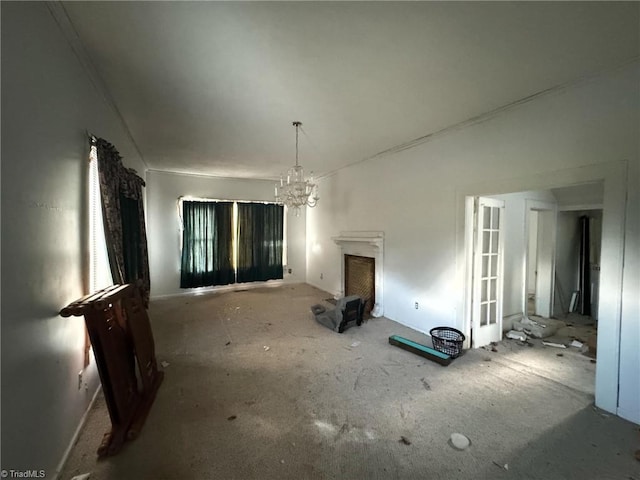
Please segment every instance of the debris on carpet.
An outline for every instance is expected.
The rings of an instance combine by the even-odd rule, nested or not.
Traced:
[[[522,331],[528,335],[537,338],[546,338],[555,334],[559,328],[566,326],[566,324],[560,320],[538,317],[533,317],[537,319],[535,320],[525,317],[520,320],[513,322],[513,330]]]
[[[448,443],[454,448],[458,450],[464,450],[469,447],[471,443],[469,439],[465,435],[458,433],[452,433]]]
[[[523,342],[527,340],[527,335],[522,331],[520,331],[510,330],[505,336],[510,339],[519,340]]]
[[[90,477],[91,473],[85,473],[83,474],[77,475],[72,478],[71,480],[88,480]],[[4,475],[3,476],[4,478]]]
[[[503,465],[495,461],[492,462],[492,463],[502,469],[507,470],[509,469],[508,464],[505,464]]]

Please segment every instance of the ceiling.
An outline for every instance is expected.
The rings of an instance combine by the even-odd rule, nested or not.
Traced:
[[[233,177],[275,178],[295,162],[295,119],[304,122],[300,136],[300,164],[322,175],[539,92],[621,65],[639,57],[639,3],[547,2],[191,2],[64,2],[64,6],[92,63],[121,114],[150,169]]]

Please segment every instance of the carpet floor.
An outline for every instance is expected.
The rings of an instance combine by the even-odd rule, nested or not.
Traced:
[[[537,367],[533,348],[523,351],[498,344],[496,353],[482,349],[468,351],[446,368],[388,344],[388,337],[394,333],[425,344],[428,337],[385,318],[373,319],[340,335],[315,323],[309,307],[326,299],[328,294],[304,283],[231,292],[167,298],[152,301],[149,313],[154,331],[158,361],[166,362],[164,381],[142,432],[117,455],[99,461],[94,453],[110,424],[103,397],[97,399],[60,478],[64,480],[89,472],[91,480],[232,479],[606,479],[640,480],[640,465],[633,452],[640,447],[638,426],[596,409],[589,389],[561,381],[577,370],[584,375],[596,368],[586,359],[548,352]],[[466,450],[456,450],[448,443],[453,432],[464,434],[472,442]],[[565,369],[545,374],[551,361],[572,364]]]

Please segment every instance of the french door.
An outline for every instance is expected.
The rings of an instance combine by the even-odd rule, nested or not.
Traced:
[[[503,272],[503,245],[504,201],[481,197],[477,197],[476,202],[476,209],[474,235],[473,275],[472,288],[472,347],[477,348],[488,344],[494,341],[500,341],[502,337]]]

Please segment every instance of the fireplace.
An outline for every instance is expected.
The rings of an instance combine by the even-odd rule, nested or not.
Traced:
[[[353,294],[358,295],[368,301],[365,309],[365,314],[369,314],[374,317],[381,317],[384,311],[383,304],[383,258],[384,236],[383,232],[341,232],[340,236],[332,238],[341,249],[341,268],[342,288],[341,295],[348,295]]]
[[[375,259],[371,257],[344,254],[344,296],[357,295],[364,300],[364,318],[370,318],[372,310],[375,304]]]

